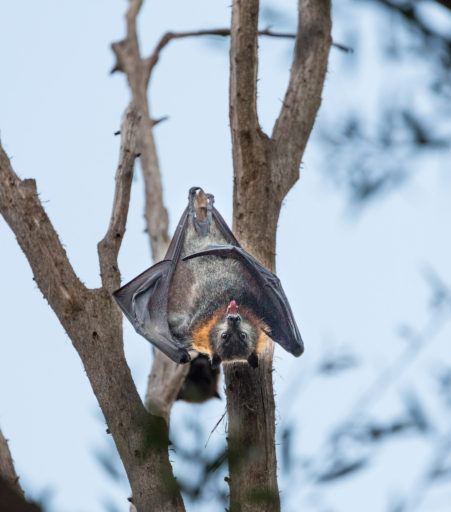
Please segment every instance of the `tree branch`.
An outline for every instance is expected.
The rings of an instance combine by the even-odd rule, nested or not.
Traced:
[[[299,177],[299,166],[321,102],[321,98],[331,40],[330,0],[299,0],[298,29],[294,57],[291,70],[289,83],[278,119],[275,124],[272,137],[278,163],[278,173],[277,180],[281,187],[280,192],[283,198]]]
[[[238,138],[242,144],[245,139],[253,138],[255,132],[260,129],[258,121],[256,95],[257,97],[257,83],[258,61],[257,55],[258,43],[258,24],[259,0],[250,0],[248,1],[234,1],[232,7],[230,77],[230,107],[232,127],[232,132],[236,139]],[[239,130],[234,130],[235,126],[239,126]]]
[[[168,425],[169,424],[171,408],[176,400],[181,387],[190,369],[190,364],[178,365],[158,350],[154,350],[154,363],[149,377],[145,400],[147,410],[152,414],[163,417]]]
[[[0,429],[0,478],[13,489],[21,496],[23,497],[24,493],[19,483],[19,479],[16,473],[10,451],[8,445],[8,443]]]
[[[83,307],[83,299],[86,289],[75,274],[70,264],[65,251],[38,198],[35,180],[31,179],[20,180],[12,169],[9,159],[0,142],[0,212],[15,234],[18,242],[27,257],[33,272],[36,283],[62,323],[66,324],[69,316],[75,311],[81,311]]]
[[[451,10],[451,0],[436,0],[437,2],[438,3],[444,7]]]
[[[28,502],[25,498],[24,493],[19,483],[19,479],[16,473],[7,441],[0,430],[0,510],[11,512],[42,512],[40,507],[33,503]]]
[[[158,62],[161,51],[167,46],[169,42],[175,39],[180,39],[194,37],[210,36],[229,37],[232,31],[228,28],[218,28],[214,29],[207,29],[194,31],[180,32],[168,32],[164,34],[150,56],[145,59],[147,69],[150,74],[153,68]],[[296,39],[296,34],[280,32],[274,32],[268,28],[263,30],[258,30],[258,36],[286,39]],[[352,49],[340,43],[332,42],[332,46],[346,53],[352,52]]]
[[[147,94],[147,89],[152,69],[148,65],[145,59],[141,58],[136,29],[136,20],[142,1],[130,0],[129,7],[126,15],[127,25],[127,34],[125,39],[112,45],[117,61],[114,71],[118,70],[125,73],[132,93],[132,106],[142,116],[138,132],[138,149],[145,185],[146,208],[145,214],[147,229],[150,239],[152,255],[155,262],[159,261],[163,258],[169,244],[168,225],[168,214],[163,202],[163,194],[156,148],[152,130],[154,123],[150,118]]]
[[[130,193],[133,175],[133,171],[136,155],[136,136],[139,124],[139,115],[131,106],[125,113],[123,122],[121,128],[121,144],[118,168],[116,172],[116,184],[111,217],[109,226],[104,238],[98,243],[98,250],[101,273],[102,283],[105,289],[111,293],[120,286],[120,273],[118,267],[117,259],[119,251],[125,231],[130,199]]]

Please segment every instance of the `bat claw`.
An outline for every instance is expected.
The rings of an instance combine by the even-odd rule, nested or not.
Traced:
[[[248,358],[247,360],[249,365],[253,368],[257,368],[259,363],[258,356],[256,352],[252,352]]]

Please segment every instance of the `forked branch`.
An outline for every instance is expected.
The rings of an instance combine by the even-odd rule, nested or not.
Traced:
[[[282,201],[299,176],[299,165],[319,107],[331,41],[330,0],[299,0],[299,18],[295,49],[289,83],[281,111],[271,138],[261,131],[256,110],[257,90],[257,50],[258,0],[233,0],[230,64],[230,122],[232,135],[234,170],[234,232],[246,249],[271,269],[275,268],[276,230]],[[225,372],[229,430],[230,510],[252,512],[263,510],[278,512],[280,507],[275,449],[275,409],[272,382],[272,364],[273,344],[269,343],[261,357],[258,369],[254,370],[245,365],[227,365]]]

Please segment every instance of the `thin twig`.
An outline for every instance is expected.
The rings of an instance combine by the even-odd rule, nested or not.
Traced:
[[[220,418],[211,431],[206,442],[204,447],[206,448],[212,435],[220,424],[226,415],[227,413],[227,409],[226,409]]]
[[[213,36],[226,37],[230,36],[231,31],[227,28],[219,28],[215,29],[210,29],[182,32],[168,32],[164,34],[150,56],[146,59],[145,59],[147,72],[150,73],[155,65],[158,61],[160,52],[165,48],[169,42],[175,39],[204,36]],[[292,33],[274,32],[268,28],[263,30],[258,31],[258,36],[286,39],[296,39],[296,34]],[[332,42],[332,46],[346,53],[352,53],[353,49],[340,43]]]

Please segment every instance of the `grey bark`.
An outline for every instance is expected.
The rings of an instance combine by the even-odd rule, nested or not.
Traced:
[[[233,229],[242,246],[271,270],[275,271],[276,231],[282,201],[299,176],[300,162],[320,104],[331,40],[330,0],[299,0],[298,28],[289,83],[282,106],[271,137],[265,134],[260,127],[257,114],[258,26],[259,0],[234,0],[232,7],[230,66],[230,123],[232,136],[234,171],[234,206]],[[262,355],[258,369],[254,370],[246,365],[228,365],[225,369],[227,404],[229,423],[229,479],[231,512],[242,511],[280,510],[275,449],[275,409],[272,379],[272,365],[273,347],[271,343]]]

